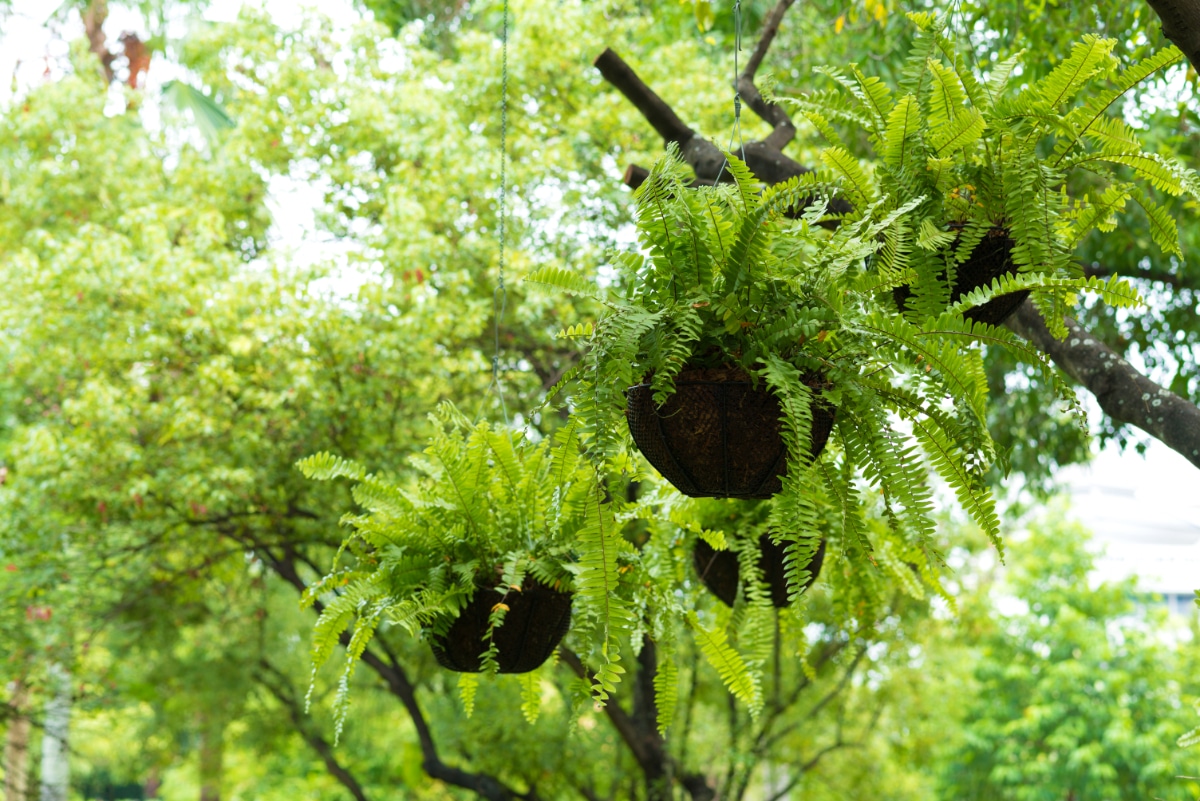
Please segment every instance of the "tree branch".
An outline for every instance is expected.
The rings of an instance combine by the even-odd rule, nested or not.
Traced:
[[[772,43],[785,13],[796,0],[780,0],[764,21],[763,31],[753,53],[735,83],[735,89],[753,111],[761,118],[773,126],[774,130],[763,142],[777,151],[781,151],[793,140],[796,130],[793,123],[783,108],[776,104],[768,104],[762,96],[754,82],[756,73]]]
[[[625,61],[610,48],[606,48],[594,61],[594,65],[605,79],[616,88],[629,100],[664,139],[666,143],[676,143],[682,148],[697,133],[683,122],[668,104],[661,99],[636,73]]]
[[[338,761],[331,745],[308,725],[300,703],[291,689],[291,684],[287,677],[264,658],[259,661],[258,682],[284,707],[296,730],[309,745],[318,753],[330,774],[334,776],[351,794],[358,801],[369,801],[361,785],[349,771]]]
[[[1195,70],[1200,71],[1200,0],[1148,0],[1149,4],[1160,18],[1164,35],[1180,48]]]
[[[1133,268],[1129,270],[1120,270],[1093,263],[1083,265],[1083,270],[1085,277],[1108,277],[1118,274],[1125,278],[1146,280],[1165,284],[1177,289],[1200,291],[1200,281],[1192,280],[1188,277],[1175,274],[1165,269],[1156,267],[1142,268]]]
[[[368,647],[361,656],[362,662],[372,668],[384,682],[390,692],[400,700],[412,720],[422,753],[422,768],[430,777],[474,792],[488,801],[514,801],[518,799],[537,801],[538,797],[534,789],[524,794],[514,790],[493,776],[465,771],[446,764],[440,758],[428,723],[415,696],[415,688],[393,654],[385,648],[387,661]],[[281,559],[269,553],[262,554],[277,575],[303,593],[307,586],[296,570],[294,555],[286,553]],[[344,647],[349,645],[350,637],[349,632],[342,632],[340,639]],[[321,602],[315,602],[313,608],[319,615],[323,608]],[[382,643],[377,637],[376,644]]]
[[[665,102],[644,83],[632,68],[611,49],[606,49],[594,62],[603,77],[623,94],[664,138],[667,143],[673,142],[679,145],[683,159],[692,167],[698,179],[714,183],[719,178],[732,179],[723,168],[725,157],[719,148],[686,125]],[[758,178],[769,184],[780,183],[809,170],[764,142],[750,142],[745,145],[745,161]]]
[[[653,736],[644,736],[636,722],[611,695],[604,705],[604,711],[620,737],[624,741],[645,775],[649,784],[652,776],[667,776],[672,763],[656,728],[652,728]],[[705,777],[699,774],[688,774],[677,777],[694,801],[714,801],[715,793]],[[559,651],[561,659],[576,675],[585,680],[592,681],[594,676],[582,662],[578,655],[565,646],[560,646]]]
[[[107,46],[106,35],[103,30],[103,26],[108,16],[107,0],[91,0],[84,9],[80,11],[81,17],[89,43],[89,49],[98,59],[107,82],[111,84],[114,79],[114,71],[111,65],[117,56],[110,52]]]
[[[1200,408],[1145,377],[1105,344],[1092,336],[1072,318],[1063,318],[1069,332],[1066,340],[1056,340],[1050,333],[1043,318],[1028,299],[1006,323],[1009,328],[1044,352],[1069,376],[1092,392],[1102,409],[1117,423],[1137,427],[1183,455],[1193,465],[1200,468]]]

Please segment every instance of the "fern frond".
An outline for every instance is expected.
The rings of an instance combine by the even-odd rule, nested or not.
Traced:
[[[530,283],[540,284],[575,295],[580,295],[597,299],[603,299],[595,284],[591,281],[569,270],[553,265],[546,265],[530,273],[524,280]]]
[[[331,480],[342,477],[360,481],[365,475],[365,468],[357,462],[333,455],[327,452],[321,452],[297,461],[296,466],[306,478],[324,481]]]
[[[1040,102],[1051,108],[1057,108],[1070,101],[1089,80],[1100,71],[1111,68],[1111,53],[1116,40],[1102,38],[1092,34],[1085,34],[1082,41],[1074,45],[1070,55],[1044,78],[1027,91]]]
[[[935,130],[950,125],[953,120],[963,112],[967,111],[966,105],[966,95],[956,74],[936,61],[930,60],[928,68],[932,79],[930,88],[928,125]]]
[[[1121,72],[1114,81],[1115,85],[1101,92],[1084,106],[1080,115],[1082,122],[1073,132],[1071,136],[1064,139],[1056,149],[1060,159],[1076,145],[1084,135],[1095,135],[1095,127],[1100,127],[1105,121],[1105,115],[1112,104],[1128,91],[1155,73],[1179,62],[1183,56],[1181,51],[1172,44]],[[1132,144],[1136,150],[1140,150],[1141,146],[1134,135]],[[1122,124],[1123,131],[1128,131],[1128,127]],[[1107,118],[1117,122],[1115,118]]]
[[[875,199],[875,189],[856,159],[842,147],[834,146],[821,151],[820,157],[827,167],[842,178],[851,203],[858,207],[864,207],[870,205]]]
[[[913,140],[920,126],[920,107],[913,95],[906,95],[897,102],[888,115],[883,147],[881,155],[885,163],[898,171],[905,169],[908,158],[913,148]]]
[[[930,137],[929,144],[939,157],[950,154],[974,144],[982,135],[986,126],[983,116],[976,109],[965,109],[957,112],[952,120],[946,126]]]
[[[756,717],[762,705],[762,698],[758,680],[752,673],[740,655],[729,644],[724,631],[719,627],[711,630],[704,627],[695,612],[689,612],[687,620],[695,635],[697,643],[706,661],[715,669],[722,681],[733,695],[747,705],[752,715]]]
[[[963,507],[988,535],[1002,558],[1004,553],[999,518],[995,511],[995,503],[990,490],[980,476],[972,476],[963,469],[962,455],[955,444],[949,440],[939,428],[926,420],[917,418],[912,421],[913,431],[937,471],[952,489]]]
[[[674,719],[678,698],[678,667],[674,653],[666,653],[660,646],[658,656],[657,668],[653,680],[653,685],[655,693],[655,703],[657,718],[657,727],[660,735],[664,735]]]
[[[1175,220],[1166,209],[1156,203],[1143,193],[1137,193],[1132,196],[1134,200],[1144,211],[1150,224],[1150,231],[1152,239],[1165,254],[1178,256],[1182,257],[1178,232]]]
[[[527,723],[532,724],[536,722],[540,714],[541,684],[540,669],[521,674],[520,678],[522,703],[520,708]]]
[[[475,701],[479,682],[479,678],[478,674],[470,673],[460,673],[458,679],[458,688],[465,715],[469,720],[472,716],[475,708]]]

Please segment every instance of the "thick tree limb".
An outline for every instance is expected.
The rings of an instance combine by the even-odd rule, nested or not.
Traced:
[[[390,692],[400,699],[414,725],[423,757],[422,768],[430,777],[454,786],[470,790],[488,801],[537,801],[538,797],[535,791],[521,793],[509,787],[493,776],[465,771],[446,764],[440,759],[431,730],[416,698],[414,686],[394,655],[378,638],[374,642],[384,650],[386,660],[369,647],[362,654],[361,661],[372,668],[384,682]],[[277,574],[302,593],[308,587],[296,569],[294,555],[285,552],[284,557],[278,558],[268,552],[263,552],[263,556]],[[342,632],[341,639],[343,646],[349,646],[350,633]],[[317,601],[313,609],[319,614],[324,607]]]
[[[776,151],[781,151],[793,140],[795,133],[794,124],[783,108],[775,104],[768,104],[755,85],[755,75],[776,35],[785,13],[796,0],[780,0],[774,9],[768,14],[759,41],[736,82],[735,89],[753,111],[761,118],[773,126],[774,131],[762,142]]]
[[[1191,463],[1200,469],[1200,408],[1142,375],[1117,353],[1091,335],[1072,318],[1064,318],[1069,333],[1065,340],[1056,340],[1050,333],[1043,318],[1030,301],[1025,301],[1007,323],[1008,327],[1043,351],[1069,376],[1092,392],[1103,410],[1117,423],[1137,427],[1183,455]]]
[[[1200,71],[1200,0],[1148,0],[1149,5],[1153,8],[1161,20],[1164,35],[1179,47],[1196,71]]]
[[[369,801],[360,783],[338,760],[330,743],[313,730],[303,711],[303,707],[295,694],[287,677],[263,658],[259,664],[259,683],[283,706],[292,722],[295,729],[310,746],[318,753],[330,774],[336,778],[357,801]]]
[[[111,65],[117,56],[107,48],[107,41],[103,26],[108,16],[107,0],[91,0],[80,13],[89,43],[89,49],[99,60],[108,84],[114,80],[114,71]]]
[[[682,157],[692,168],[698,180],[713,183],[720,177],[732,179],[723,168],[725,157],[719,148],[686,125],[664,101],[645,84],[632,68],[611,49],[606,49],[594,62],[604,78],[623,94],[636,107],[667,143],[676,143],[680,148]],[[768,184],[780,183],[809,170],[781,153],[765,142],[751,142],[745,144],[745,161],[758,178]]]
[[[636,107],[667,143],[675,143],[682,147],[697,134],[677,116],[671,107],[643,82],[633,69],[611,49],[607,48],[594,60],[594,65],[605,79],[622,93]]]
[[[641,768],[646,777],[647,785],[673,773],[671,759],[665,748],[665,744],[658,733],[653,715],[648,715],[644,707],[639,711],[637,720],[626,712],[614,698],[610,697],[604,705],[605,713]],[[686,774],[675,777],[695,801],[714,801],[716,793],[702,774]],[[579,677],[589,681],[593,679],[593,675],[574,652],[565,647],[560,647],[559,652],[563,662]],[[639,656],[639,670],[647,666]],[[646,731],[639,725],[639,721],[648,722]],[[652,694],[652,675],[649,680]]]
[[[1185,276],[1181,276],[1164,269],[1152,266],[1144,269],[1136,267],[1128,270],[1117,270],[1104,265],[1094,264],[1083,265],[1083,272],[1086,277],[1108,277],[1118,274],[1125,278],[1139,279],[1162,283],[1177,289],[1200,290],[1200,282]]]

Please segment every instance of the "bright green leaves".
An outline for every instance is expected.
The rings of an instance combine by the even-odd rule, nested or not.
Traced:
[[[929,60],[929,71],[932,79],[929,92],[928,109],[929,113],[928,126],[936,132],[941,126],[948,126],[957,115],[966,109],[966,95],[955,72],[938,61]]]
[[[479,684],[479,678],[478,674],[466,673],[460,673],[458,679],[458,686],[460,698],[466,718],[470,719],[474,713],[476,696]]]
[[[656,722],[659,733],[664,735],[673,721],[678,702],[679,678],[678,668],[673,655],[669,655],[667,659],[660,659],[654,676],[653,683],[655,694],[655,704],[657,716]]]
[[[1096,74],[1113,68],[1112,50],[1115,44],[1114,40],[1101,38],[1093,34],[1085,34],[1082,41],[1074,45],[1069,56],[1036,85],[1027,90],[1023,95],[1046,109],[1057,109],[1071,100]]]
[[[631,629],[634,621],[632,613],[619,592],[618,555],[622,540],[613,516],[611,505],[603,500],[604,489],[597,484],[588,494],[583,525],[578,531],[579,567],[575,580],[580,606],[595,619],[594,628],[599,640],[599,663],[592,681],[592,690],[598,700],[603,701],[614,692],[624,670],[619,664],[621,636]]]
[[[859,207],[869,206],[875,198],[876,190],[873,182],[869,179],[856,159],[842,147],[832,146],[822,150],[820,155],[822,160],[841,180],[852,203]]]
[[[883,145],[880,154],[885,164],[900,172],[911,167],[911,160],[920,124],[921,114],[920,107],[913,95],[906,95],[888,112],[887,123],[883,138]]]
[[[233,128],[237,125],[224,109],[204,93],[184,81],[173,80],[164,83],[162,89],[164,97],[172,101],[180,110],[191,112],[197,125],[210,144],[215,144],[222,132]]]
[[[344,715],[350,675],[379,624],[385,619],[415,634],[444,633],[471,597],[492,590],[498,580],[510,588],[522,587],[528,575],[552,590],[569,591],[576,571],[582,608],[599,616],[609,641],[614,643],[621,630],[613,625],[616,598],[616,536],[608,507],[586,509],[596,481],[594,470],[581,464],[575,423],[562,427],[555,436],[535,444],[509,431],[472,423],[448,403],[431,416],[433,434],[422,456],[412,458],[413,478],[400,485],[367,474],[360,465],[323,453],[298,463],[305,476],[325,480],[344,476],[355,481],[353,497],[367,512],[344,518],[353,529],[337,556],[351,555],[357,566],[344,572],[336,569],[309,593],[309,601],[321,600],[325,607],[314,631],[314,671],[331,656],[347,627],[352,627],[337,704],[339,722]],[[491,607],[482,661],[485,673],[498,672],[498,649],[491,632],[502,625],[509,608],[500,602]],[[536,679],[526,679],[522,711],[531,721],[538,715]],[[460,685],[465,709],[473,709],[475,686],[468,680]],[[581,549],[580,566],[575,565],[573,548]]]
[[[365,468],[352,460],[348,460],[328,453],[319,453],[296,462],[296,466],[308,479],[327,481],[339,478],[348,478],[352,480],[361,480],[366,476]]]
[[[980,138],[986,126],[983,116],[974,108],[957,111],[954,117],[945,127],[932,132],[928,142],[939,158],[971,146]]]

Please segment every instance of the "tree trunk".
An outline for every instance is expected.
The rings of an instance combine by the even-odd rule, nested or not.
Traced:
[[[11,699],[9,703],[14,715],[9,722],[5,746],[4,757],[5,780],[4,787],[4,801],[28,801],[28,752],[30,729],[30,720],[24,713],[28,697],[28,688],[18,680],[10,684]]]
[[[143,788],[143,792],[144,798],[148,801],[152,801],[159,798],[159,791],[162,783],[159,768],[155,766],[150,769],[149,774],[144,783]]]
[[[200,801],[220,801],[223,766],[224,722],[219,716],[202,713],[199,717],[200,734],[199,757]]]
[[[48,671],[49,685],[52,695],[46,702],[41,767],[40,801],[67,801],[69,785],[69,749],[68,744],[69,726],[72,703],[71,674],[58,662],[50,664]]]

